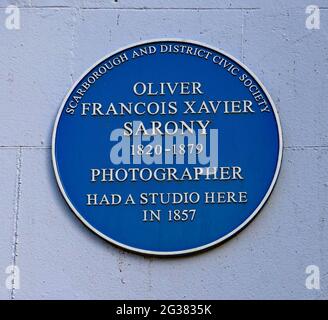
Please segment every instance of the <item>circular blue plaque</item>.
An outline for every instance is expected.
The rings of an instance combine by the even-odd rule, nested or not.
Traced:
[[[135,44],[112,53],[95,64],[76,82],[65,98],[55,122],[52,145],[52,159],[57,182],[66,202],[83,223],[101,237],[121,247],[141,253],[164,255],[184,254],[206,249],[227,239],[236,233],[255,217],[270,195],[278,176],[282,155],[282,140],[281,127],[276,109],[267,91],[254,74],[238,60],[219,50],[197,42],[174,39],[162,39]]]

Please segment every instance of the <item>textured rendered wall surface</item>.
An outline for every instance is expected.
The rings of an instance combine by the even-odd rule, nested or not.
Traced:
[[[328,105],[328,0],[295,0],[287,1],[261,0],[210,0],[206,1],[186,0],[116,0],[28,0],[14,1],[0,0],[0,226],[0,299],[102,299],[152,299],[241,299],[245,298],[284,299],[328,299]],[[58,190],[51,163],[51,137],[54,120],[65,94],[82,72],[103,56],[121,47],[137,41],[164,37],[197,40],[224,50],[245,63],[263,82],[276,104],[282,123],[284,146],[282,169],[276,186],[267,204],[258,216],[246,229],[224,244],[201,254],[177,258],[150,258],[123,251],[107,243],[85,228],[69,209]],[[6,9],[9,4],[17,5],[20,12],[20,30],[8,30],[5,25]],[[307,265],[317,265],[320,269],[320,289],[309,290],[305,285]],[[305,22],[308,15],[304,9],[312,4],[320,7],[320,29],[307,30]],[[6,288],[6,267],[11,265],[19,267],[20,288]]]

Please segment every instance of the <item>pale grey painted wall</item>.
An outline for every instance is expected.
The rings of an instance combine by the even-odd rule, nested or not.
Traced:
[[[80,299],[118,298],[191,299],[292,298],[319,299],[328,298],[328,171],[327,86],[328,62],[328,1],[318,0],[265,1],[261,0],[200,1],[190,0],[99,1],[37,0],[14,1],[0,0],[0,197],[0,299],[51,298]],[[177,37],[201,41],[224,50],[241,60],[255,72],[270,92],[280,114],[284,137],[284,154],[281,174],[272,196],[258,217],[241,233],[221,246],[201,254],[184,258],[166,259],[143,257],[117,249],[99,238],[84,227],[71,212],[58,191],[52,169],[50,153],[52,126],[62,100],[71,85],[83,71],[109,52],[134,42],[159,37]],[[10,2],[21,7],[21,31],[10,31],[5,28],[5,8]],[[321,30],[306,30],[305,25],[305,6],[315,3],[321,7]],[[5,288],[5,267],[13,263],[20,267],[21,289],[12,291]],[[308,290],[305,286],[305,267],[312,264],[319,266],[321,271],[321,290]]]

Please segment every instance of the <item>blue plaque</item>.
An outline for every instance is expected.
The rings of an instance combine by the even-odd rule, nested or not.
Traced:
[[[76,82],[65,98],[55,122],[52,145],[52,155],[54,170],[59,187],[67,203],[84,224],[101,237],[116,245],[140,253],[163,255],[185,254],[205,249],[224,241],[238,232],[252,220],[266,202],[276,182],[282,158],[282,139],[281,128],[276,108],[266,89],[249,69],[236,59],[220,50],[197,42],[174,39],[161,39],[135,44],[112,53],[95,64]]]

